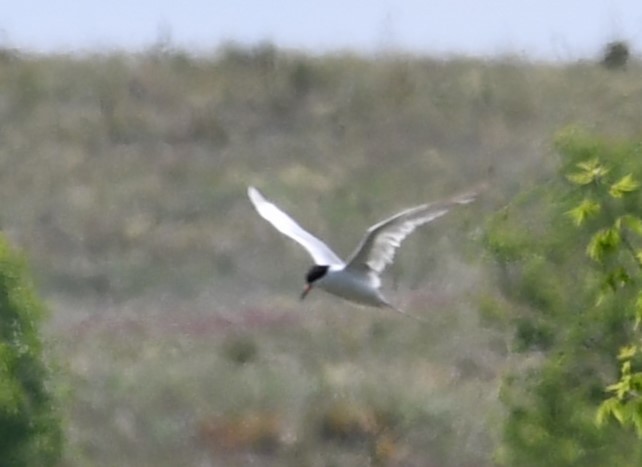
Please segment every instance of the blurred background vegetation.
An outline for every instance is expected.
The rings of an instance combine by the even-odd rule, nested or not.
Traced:
[[[278,49],[267,43],[248,48],[229,44],[209,56],[195,56],[162,43],[140,54],[30,55],[7,49],[0,54],[0,226],[12,243],[24,250],[52,316],[45,327],[46,358],[56,361],[54,376],[65,435],[63,465],[262,465],[283,466],[378,465],[431,466],[540,465],[639,465],[639,451],[623,449],[635,441],[615,426],[598,431],[592,419],[606,384],[617,376],[617,333],[601,341],[602,326],[587,338],[567,339],[563,329],[583,330],[582,302],[574,303],[573,271],[579,260],[567,250],[578,230],[551,211],[557,201],[548,187],[564,164],[554,143],[558,130],[572,125],[614,140],[639,138],[642,125],[642,67],[618,49],[594,61],[566,64],[532,63],[518,57],[441,59],[391,54],[367,58],[346,53],[312,56]],[[479,201],[414,234],[404,244],[387,275],[387,290],[400,306],[431,321],[425,326],[381,311],[358,308],[319,293],[300,304],[297,299],[310,258],[256,215],[244,193],[251,183],[345,256],[355,246],[366,227],[403,207],[448,196],[482,183],[489,185]],[[580,350],[596,360],[571,373],[560,354],[580,360]],[[590,381],[580,376],[599,371]]]

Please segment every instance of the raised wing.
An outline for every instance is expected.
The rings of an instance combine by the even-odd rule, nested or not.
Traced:
[[[446,214],[452,206],[468,204],[475,199],[477,193],[471,193],[453,198],[449,200],[422,205],[405,210],[369,228],[366,234],[356,250],[348,260],[346,269],[352,269],[369,275],[375,287],[380,285],[379,275],[387,265],[393,262],[396,250],[404,239],[419,226],[432,221]]]
[[[248,189],[248,196],[259,214],[274,226],[278,231],[294,240],[306,249],[317,265],[344,265],[343,261],[323,242],[305,230],[288,215],[266,199],[263,196],[258,190],[250,186]]]

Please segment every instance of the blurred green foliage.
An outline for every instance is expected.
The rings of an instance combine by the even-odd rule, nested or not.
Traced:
[[[592,233],[585,252],[595,263],[601,273],[600,282],[595,286],[596,307],[601,307],[604,302],[613,302],[616,298],[622,319],[631,321],[630,343],[622,342],[618,357],[620,361],[620,379],[607,388],[611,396],[601,404],[597,417],[598,424],[602,425],[608,416],[612,416],[624,426],[633,425],[639,437],[642,437],[642,379],[640,347],[642,337],[639,326],[642,319],[642,291],[640,287],[642,280],[642,211],[639,206],[640,196],[635,194],[639,189],[641,143],[619,145],[624,156],[616,158],[603,158],[605,150],[597,151],[588,159],[578,163],[574,172],[567,175],[568,180],[578,187],[584,198],[577,206],[568,212],[577,226],[587,229]]]
[[[43,318],[43,307],[35,293],[25,268],[23,259],[11,250],[6,240],[0,236],[0,465],[10,467],[44,465],[55,465],[60,458],[62,451],[62,434],[61,421],[50,385],[50,372],[44,360],[40,329]]]
[[[637,229],[642,199],[636,182],[642,174],[639,144],[597,137],[573,126],[558,133],[555,145],[559,159],[557,176],[525,191],[490,220],[485,241],[494,263],[503,296],[494,306],[508,308],[501,314],[513,324],[515,331],[513,349],[530,356],[523,363],[505,376],[501,397],[507,411],[502,445],[497,454],[500,465],[538,466],[543,465],[568,466],[641,465],[642,447],[632,434],[612,425],[597,426],[595,419],[596,410],[605,397],[605,388],[618,370],[617,356],[619,348],[630,341],[633,328],[631,299],[635,299],[634,291],[614,293],[633,276],[639,277],[639,268],[633,255],[620,245],[630,245],[631,225]]]

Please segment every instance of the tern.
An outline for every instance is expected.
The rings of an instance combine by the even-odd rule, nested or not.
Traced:
[[[269,201],[255,188],[251,186],[247,190],[249,198],[259,214],[280,232],[298,243],[306,249],[315,263],[308,271],[305,277],[306,284],[300,297],[302,301],[315,286],[332,294],[355,303],[380,308],[389,308],[414,318],[420,319],[406,313],[389,302],[380,290],[381,282],[380,275],[388,264],[393,262],[395,252],[403,240],[419,226],[430,222],[444,215],[454,206],[468,204],[476,198],[476,193],[460,195],[447,200],[421,205],[404,210],[370,227],[354,252],[345,262],[322,241],[304,229],[286,213]]]

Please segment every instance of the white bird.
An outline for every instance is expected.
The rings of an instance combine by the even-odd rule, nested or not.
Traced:
[[[412,317],[390,303],[382,294],[380,288],[381,282],[380,275],[386,266],[393,262],[395,251],[401,243],[416,227],[434,220],[446,214],[452,206],[469,204],[475,199],[476,193],[461,195],[448,200],[412,207],[376,224],[369,228],[355,251],[346,262],[339,257],[323,242],[305,230],[287,214],[269,201],[256,189],[250,186],[248,190],[248,196],[259,214],[274,226],[278,231],[294,240],[306,249],[316,264],[306,273],[306,284],[301,296],[302,301],[315,285],[330,293],[350,301],[369,306],[389,308]]]

